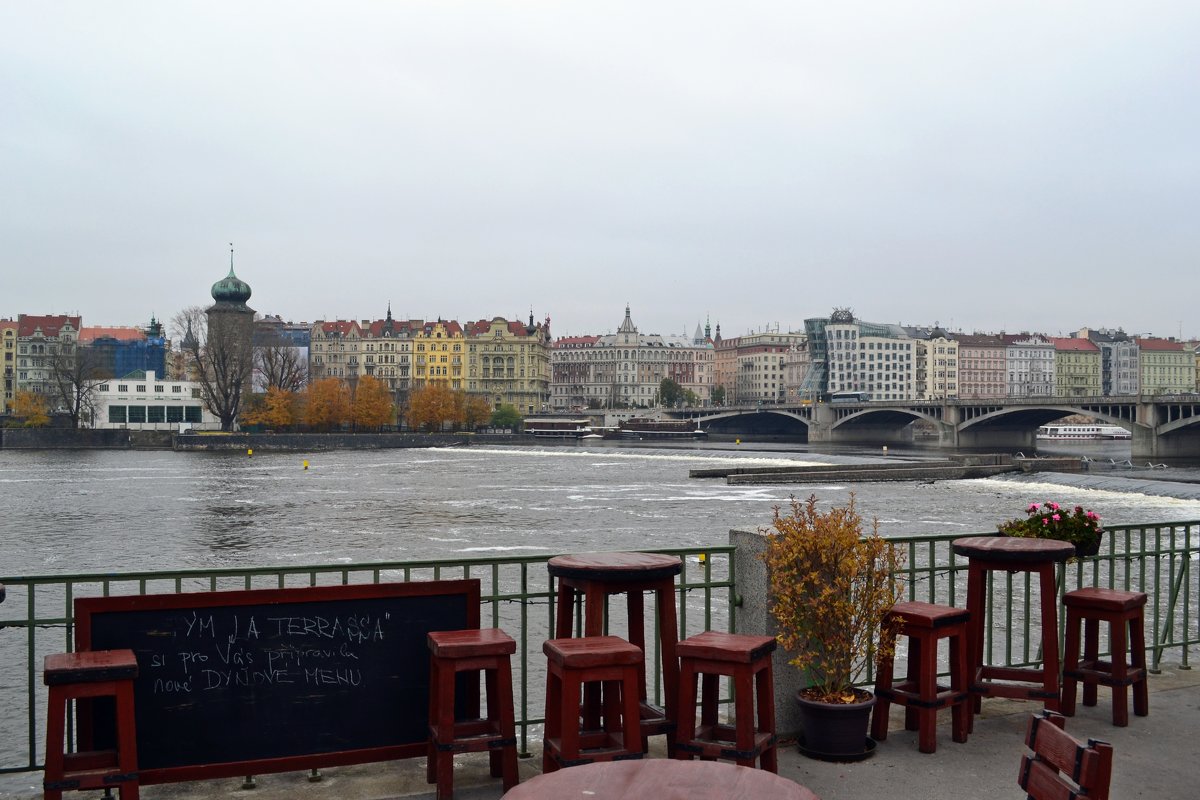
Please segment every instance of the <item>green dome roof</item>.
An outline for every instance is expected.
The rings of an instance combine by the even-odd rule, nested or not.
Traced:
[[[228,303],[243,304],[251,297],[251,290],[249,285],[235,276],[232,266],[229,273],[225,278],[212,285],[211,294],[214,300],[219,303],[224,302]]]

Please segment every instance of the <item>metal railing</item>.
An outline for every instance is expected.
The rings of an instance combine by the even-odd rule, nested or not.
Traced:
[[[1178,663],[1181,669],[1190,669],[1190,649],[1200,644],[1200,578],[1195,563],[1200,557],[1200,521],[1106,527],[1099,553],[1059,565],[1057,579],[1060,622],[1064,617],[1061,595],[1065,591],[1086,586],[1145,592],[1148,596],[1145,622],[1150,671],[1158,672],[1164,659]],[[990,663],[1012,666],[1029,666],[1040,662],[1040,599],[1036,576],[1024,571],[1000,576],[990,572],[987,591],[992,597],[985,626],[984,653],[990,656]],[[949,544],[963,534],[950,535],[897,537],[890,539],[904,549],[908,599],[965,607],[968,561],[954,554]],[[1061,648],[1065,632],[1060,623],[1059,638]],[[1102,652],[1107,653],[1107,642],[1102,638]]]
[[[475,578],[481,580],[481,625],[505,628],[519,643],[514,679],[521,750],[529,753],[530,729],[543,721],[544,662],[539,649],[554,627],[554,599],[545,563],[551,556],[267,568],[1,578],[9,593],[0,611],[0,706],[5,710],[0,727],[0,773],[38,770],[42,728],[38,723],[45,697],[39,680],[43,656],[73,649],[73,600],[83,596],[165,593],[442,579]],[[1058,593],[1085,585],[1145,591],[1147,647],[1153,672],[1166,661],[1190,670],[1190,650],[1200,645],[1200,576],[1194,563],[1200,558],[1200,521],[1109,527],[1099,554],[1059,566]],[[737,595],[733,546],[656,550],[682,557],[684,568],[677,581],[677,608],[682,637],[706,630],[733,630]],[[1028,573],[991,574],[988,589],[993,599],[985,625],[985,651],[990,663],[1024,667],[1040,662],[1039,589]],[[967,560],[954,555],[949,543],[963,534],[893,538],[907,556],[905,567],[908,598],[962,606],[966,599]],[[661,704],[663,687],[656,643],[647,654],[654,699]],[[625,615],[618,597],[610,610],[612,634],[622,635]],[[657,609],[647,604],[647,627],[653,627]]]
[[[519,643],[514,670],[514,697],[520,749],[527,754],[531,728],[543,722],[544,665],[540,646],[554,628],[555,600],[545,563],[552,555],[535,556],[261,568],[2,577],[0,585],[7,585],[7,596],[0,609],[0,709],[0,774],[42,769],[45,691],[40,682],[43,659],[47,654],[74,650],[74,600],[82,597],[155,594],[469,578],[481,580],[481,626],[505,628]],[[680,556],[684,566],[676,584],[679,625],[684,636],[708,630],[731,630],[735,594],[732,546],[652,551]],[[647,636],[649,674],[656,676],[649,690],[660,705],[663,691],[656,637]],[[611,632],[623,634],[626,617],[622,599],[614,597],[610,604]],[[653,602],[646,607],[648,631],[657,617]]]

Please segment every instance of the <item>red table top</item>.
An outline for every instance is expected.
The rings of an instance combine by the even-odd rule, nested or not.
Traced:
[[[767,798],[771,800],[820,800],[812,792],[800,785],[770,772],[716,761],[686,761],[670,759],[643,759],[586,764],[539,775],[504,794],[505,800],[572,800],[576,798],[591,800],[629,800],[633,798],[651,798],[655,800],[728,800],[732,798]]]
[[[571,578],[588,578],[601,581],[608,580],[620,581],[663,578],[679,574],[682,569],[682,562],[677,556],[635,552],[601,552],[556,556],[548,561],[548,569],[551,576]]]
[[[1012,563],[1017,565],[1051,561],[1063,561],[1075,555],[1075,547],[1072,543],[1055,540],[1000,536],[988,536],[984,537],[965,537],[954,540],[951,544],[953,552],[958,555],[998,562]]]

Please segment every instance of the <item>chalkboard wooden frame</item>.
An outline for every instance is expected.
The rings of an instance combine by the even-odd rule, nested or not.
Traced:
[[[131,648],[138,657],[140,674],[135,686],[140,783],[149,784],[270,773],[416,757],[426,754],[429,653],[423,637],[429,631],[480,627],[480,581],[453,580],[90,598],[75,599],[76,650]],[[328,664],[291,672],[296,688],[239,684],[191,687],[181,694],[158,694],[173,681],[162,682],[164,665],[178,679],[180,664],[206,657],[219,666],[206,646],[225,647],[222,658],[233,673],[229,644],[240,647],[260,664],[285,654],[295,661],[316,652],[308,664]],[[104,706],[98,703],[93,713],[80,714],[80,741],[102,743],[109,731]],[[219,730],[203,731],[219,744],[207,747],[198,729],[175,731],[171,715],[192,713]],[[209,621],[212,643],[178,650],[178,643],[192,634],[186,618]],[[341,695],[336,666],[361,668],[360,681],[342,680],[353,698]],[[248,737],[234,756],[211,757],[241,731]],[[259,723],[265,719],[289,741],[267,745]],[[478,708],[478,680],[464,684],[466,709]],[[348,698],[364,707],[349,725],[343,718]],[[306,634],[321,637],[320,650],[308,650]],[[243,628],[252,622],[260,636],[257,642]],[[372,741],[357,741],[373,725]],[[279,642],[274,649],[262,649],[266,640]],[[335,685],[329,698],[322,683]],[[191,679],[202,681],[191,663]],[[227,637],[221,623],[237,632]],[[380,672],[380,657],[386,656],[387,666]],[[270,718],[279,708],[284,719]],[[321,718],[327,706],[332,718]],[[300,690],[304,696],[283,695]]]

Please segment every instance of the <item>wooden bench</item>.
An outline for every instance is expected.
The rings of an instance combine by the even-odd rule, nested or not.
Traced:
[[[1093,800],[1108,800],[1112,768],[1113,751],[1110,744],[1090,738],[1085,745],[1064,731],[1065,717],[1057,712],[1045,711],[1029,720],[1025,743],[1033,753],[1022,757],[1018,780],[1019,785],[1032,800],[1071,800],[1075,798]]]

